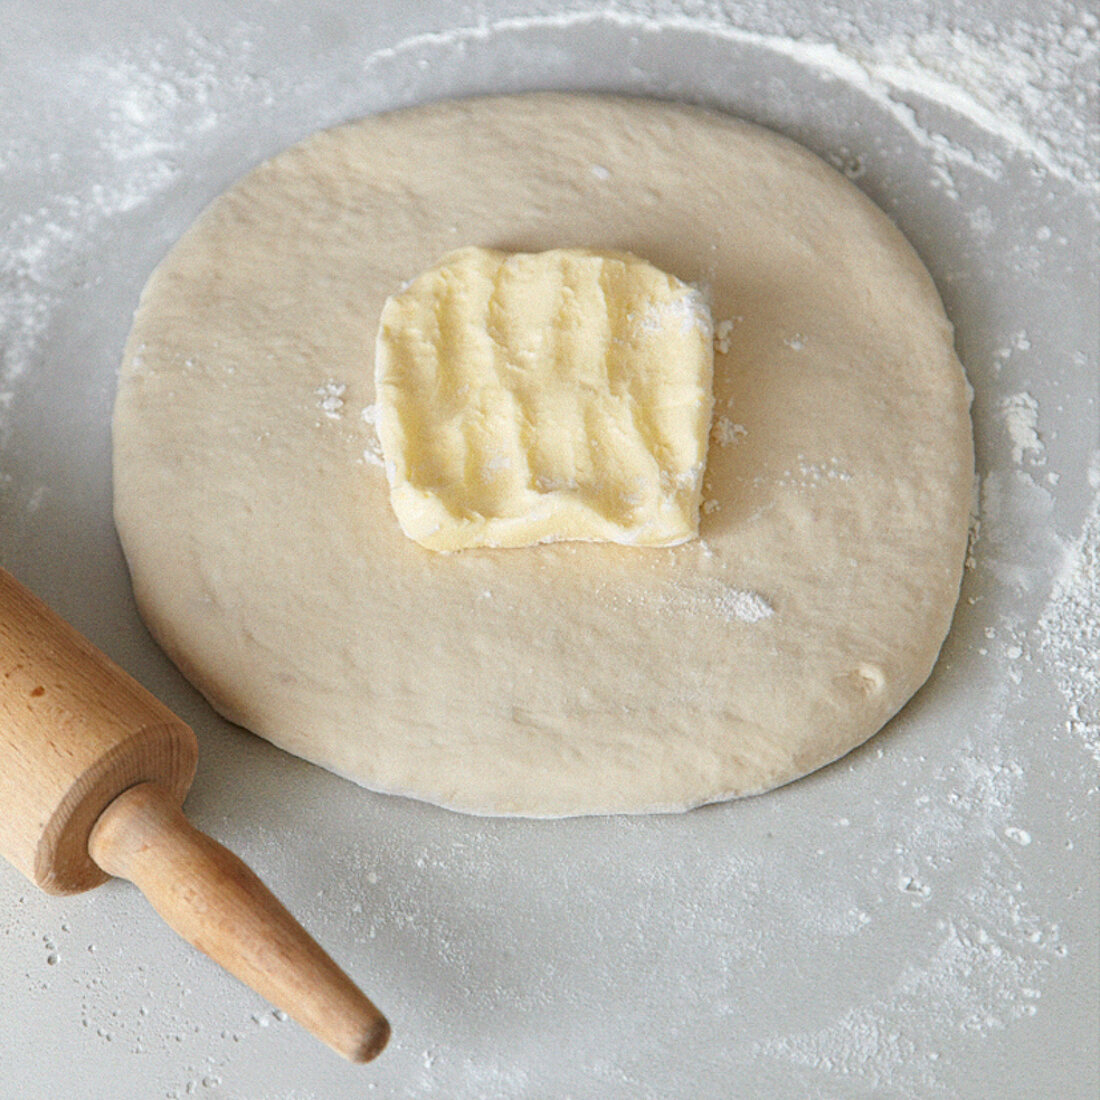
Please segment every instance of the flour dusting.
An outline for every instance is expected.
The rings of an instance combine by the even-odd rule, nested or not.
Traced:
[[[772,617],[776,613],[772,603],[762,594],[753,590],[734,587],[715,578],[704,578],[695,583],[671,584],[653,600],[657,606],[663,608],[687,609],[693,614],[703,617],[715,617],[728,623],[757,624]]]
[[[341,419],[344,403],[344,399],[347,389],[347,383],[339,383],[331,380],[326,382],[313,392],[318,399],[317,405],[329,419]]]
[[[1001,415],[1011,442],[1013,462],[1018,465],[1022,463],[1025,457],[1040,465],[1045,462],[1045,449],[1038,432],[1039,409],[1037,400],[1030,393],[1022,392],[1003,397],[999,406]]]
[[[688,15],[667,4],[610,4],[602,10],[563,11],[481,20],[469,26],[412,35],[369,56],[367,70],[407,55],[459,50],[499,35],[538,28],[573,28],[606,22],[654,34],[675,30],[704,31],[713,37],[774,53],[865,93],[926,149],[941,184],[954,198],[959,195],[949,168],[955,165],[997,181],[1003,178],[1004,162],[999,153],[976,149],[948,135],[947,128],[927,124],[916,104],[925,102],[942,107],[979,133],[995,139],[1008,154],[1029,157],[1042,171],[1079,189],[1094,192],[1100,180],[1100,133],[1089,123],[1088,96],[1079,89],[1093,89],[1100,50],[1097,15],[1089,11],[1068,12],[1068,21],[1007,21],[978,29],[946,26],[930,30],[918,17],[908,29],[899,14],[892,28],[868,44],[866,40],[830,41],[776,32],[766,7],[749,5],[734,24],[721,2],[698,0]],[[857,161],[856,179],[863,175],[863,165]],[[1090,104],[1095,114],[1095,93]]]
[[[192,27],[182,27],[177,41],[157,41],[142,47],[83,54],[51,71],[51,95],[58,97],[32,141],[38,145],[20,148],[19,166],[35,195],[34,207],[17,212],[2,228],[0,255],[0,451],[10,438],[9,410],[43,354],[45,340],[56,315],[80,283],[73,273],[74,263],[87,259],[128,215],[146,206],[184,179],[181,157],[199,147],[244,97],[261,104],[273,100],[271,83],[250,73],[251,39],[239,29],[217,41]],[[67,139],[63,121],[71,113],[77,128],[87,116],[88,127],[67,182],[58,186],[57,164]]]
[[[364,407],[361,412],[361,418],[366,427],[366,446],[363,451],[363,459],[369,465],[373,465],[385,469],[386,465],[382,445],[377,433],[377,425],[379,413],[379,407],[375,402]]]
[[[734,444],[746,436],[748,432],[744,425],[735,423],[727,416],[721,415],[716,418],[712,427],[711,438],[719,445],[724,447]]]
[[[1039,651],[1066,703],[1065,729],[1077,737],[1096,762],[1100,765],[1100,497],[1098,493],[1079,537],[1067,547],[1062,567],[1053,584],[1050,597],[1038,621]],[[1092,470],[1100,470],[1100,451],[1093,455]]]
[[[747,623],[755,623],[771,617],[774,613],[774,609],[770,602],[757,592],[729,588],[720,593],[716,601],[720,614],[729,621],[737,621]]]
[[[726,318],[716,323],[714,330],[714,345],[716,353],[720,355],[728,355],[732,349],[734,337],[733,336],[735,324],[743,318]]]

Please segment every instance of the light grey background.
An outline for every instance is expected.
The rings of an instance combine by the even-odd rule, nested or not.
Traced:
[[[392,1018],[395,1039],[372,1066],[349,1067],[169,933],[134,889],[118,881],[76,898],[48,898],[0,864],[0,1098],[147,1098],[542,1097],[1095,1097],[1098,1075],[1096,581],[1098,461],[1096,4],[1001,2],[820,5],[807,0],[596,4],[283,2],[4,0],[0,23],[0,560],[196,727],[203,755],[187,809],[194,822],[245,857]],[[316,129],[370,112],[447,95],[547,87],[609,89],[697,100],[775,127],[834,162],[898,220],[938,280],[974,389],[981,513],[956,623],[932,681],[881,736],[833,767],[765,797],[675,816],[532,822],[476,819],[365,791],[292,758],[216,718],[153,645],[137,619],[110,514],[109,421],[117,360],[146,276],[206,202],[259,160]]]

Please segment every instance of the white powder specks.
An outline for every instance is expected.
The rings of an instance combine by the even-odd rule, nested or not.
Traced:
[[[976,171],[995,181],[1003,176],[1003,163],[997,155],[977,151],[926,122],[910,101],[915,97],[949,111],[957,118],[1000,141],[1007,151],[1027,156],[1042,170],[1077,187],[1093,188],[1100,177],[1095,134],[1079,90],[1092,85],[1099,48],[1094,17],[1086,11],[1068,23],[1006,20],[980,33],[953,25],[929,29],[918,19],[912,29],[875,36],[873,47],[863,38],[847,42],[773,33],[763,28],[771,21],[748,9],[733,25],[723,5],[699,0],[690,16],[660,4],[651,6],[652,17],[614,9],[487,19],[451,31],[416,34],[371,56],[368,67],[442,46],[462,50],[493,35],[538,27],[567,28],[606,22],[656,34],[666,29],[705,30],[715,38],[768,51],[862,91],[882,107],[927,150],[944,186],[954,189],[948,170],[952,164]]]
[[[724,447],[735,443],[748,434],[746,428],[740,424],[733,423],[728,416],[722,415],[717,417],[712,428],[711,437],[717,444]]]
[[[317,403],[319,408],[331,419],[339,419],[342,415],[344,404],[344,396],[347,390],[347,384],[328,380],[313,392],[318,399]]]
[[[652,598],[652,602],[660,609],[674,609],[681,613],[686,612],[702,617],[714,617],[729,623],[755,624],[770,618],[775,614],[773,606],[765,596],[757,592],[732,586],[716,578],[706,578],[690,584],[684,583],[670,584],[663,592]]]
[[[728,355],[732,347],[733,339],[733,332],[736,321],[741,318],[734,319],[724,319],[715,324],[714,335],[714,344],[717,354]]]
[[[1065,952],[1058,925],[1041,919],[1006,873],[1002,846],[986,842],[1000,835],[1024,848],[1031,837],[1010,818],[1023,770],[987,744],[983,735],[980,742],[963,746],[959,758],[947,764],[910,808],[901,807],[895,825],[901,831],[891,858],[884,851],[868,871],[887,880],[896,901],[881,900],[856,934],[865,935],[882,921],[927,928],[920,940],[907,940],[896,956],[903,962],[893,975],[863,995],[851,997],[818,1029],[785,1031],[753,1044],[756,1054],[827,1074],[833,1087],[820,1095],[877,1095],[880,1088],[884,1095],[954,1096],[952,1085],[944,1080],[935,1043],[952,1044],[970,1036],[980,1039],[1032,1014],[1046,973]],[[972,867],[962,886],[944,873],[957,860]],[[845,1080],[854,1082],[850,1092],[836,1083]],[[941,880],[952,895],[943,896]],[[904,1021],[921,1021],[918,1028]]]
[[[672,325],[683,335],[694,329],[701,331],[709,341],[713,335],[711,316],[702,291],[694,287],[676,297],[658,306],[651,306],[639,317],[631,315],[629,319],[635,322],[640,333],[646,334],[659,332]]]
[[[780,1057],[793,1064],[809,1068],[823,1067],[840,1077],[871,1077],[872,1085],[884,1084],[888,1079],[883,1076],[886,1066],[900,1061],[912,1065],[920,1054],[912,1040],[884,1023],[879,1012],[873,1006],[849,1010],[829,1025],[816,1032],[789,1035],[758,1044],[755,1052],[763,1056]]]
[[[1037,400],[1030,393],[1020,392],[1004,397],[999,406],[999,411],[1011,441],[1013,462],[1018,465],[1022,463],[1026,457],[1038,465],[1044,464],[1046,460],[1045,448],[1038,432],[1039,409]]]
[[[842,467],[840,459],[834,456],[824,462],[808,460],[804,455],[797,455],[798,463],[796,469],[798,477],[805,485],[815,485],[824,482],[852,482],[852,475]]]
[[[1053,584],[1049,601],[1038,621],[1039,651],[1067,705],[1066,730],[1078,738],[1095,759],[1100,763],[1100,498],[1096,498],[1078,539],[1067,548],[1062,569]],[[1100,468],[1100,452],[1094,455],[1093,469]]]
[[[980,516],[981,520],[971,552],[998,580],[1023,592],[1037,591],[1050,580],[1050,561],[1060,559],[1062,547],[1049,522],[1054,506],[1053,495],[1021,469],[993,469],[981,481]]]
[[[377,424],[379,412],[378,404],[369,404],[361,410],[361,419],[368,427],[367,444],[363,452],[363,459],[368,464],[385,468],[385,462],[384,455],[380,440],[377,434]]]
[[[966,983],[970,975],[999,956],[995,940],[983,931],[947,924],[939,950],[926,969],[913,968],[899,979],[896,995],[897,1002],[907,1007],[903,1015],[918,1014],[933,996],[958,996],[971,1007],[959,1018],[936,1014],[936,1024],[946,1038],[952,1030],[981,1034],[1003,1029],[1010,1020],[1025,1014],[1027,1006],[999,1015],[986,1010],[984,1002],[976,1000]],[[876,1021],[876,1007],[848,1013],[839,1031],[851,1033],[847,1041],[849,1053],[845,1065],[836,1068],[842,1073],[857,1076],[894,1095],[899,1076],[910,1086],[896,1095],[933,1095],[956,1095],[952,1085],[945,1090],[939,1067],[940,1051],[913,1042],[910,1030],[903,1026],[891,1031]],[[835,1027],[823,1034],[837,1043],[840,1038]],[[906,1071],[900,1075],[892,1068],[904,1061]]]
[[[896,99],[910,92],[944,105],[983,130],[1001,138],[1007,146],[1023,151],[1055,176],[1084,186],[1098,182],[1095,140],[1073,89],[1087,85],[1100,49],[1094,27],[1084,19],[1075,25],[1052,22],[1032,27],[1006,20],[997,34],[980,35],[954,27],[893,37],[878,43],[865,61],[869,80],[885,84]],[[966,163],[998,179],[997,163],[974,158],[970,150],[934,131],[930,136],[941,145],[943,159]]]
[[[780,486],[802,489],[813,489],[827,483],[849,483],[853,481],[853,476],[842,464],[838,457],[833,456],[826,460],[813,460],[802,454],[797,454],[795,464],[779,472],[778,476],[769,477],[762,474],[754,476],[754,482],[759,484],[770,480]]]
[[[108,226],[163,194],[183,177],[182,155],[196,148],[222,117],[222,109],[244,95],[254,102],[270,101],[273,94],[267,82],[249,74],[252,44],[237,32],[216,41],[186,26],[176,41],[150,43],[131,50],[83,52],[56,71],[53,91],[66,106],[47,105],[41,130],[18,147],[21,182],[36,195],[35,206],[17,213],[0,227],[0,403],[0,448],[11,434],[5,411],[26,374],[36,363],[55,312],[79,284],[72,267],[101,245],[99,238]],[[86,140],[71,152],[72,172],[57,169],[71,158],[63,143],[69,139],[55,121],[66,116],[71,103],[74,117],[88,119]]]
[[[736,621],[746,623],[755,623],[771,617],[774,613],[773,607],[763,596],[756,592],[728,588],[718,596],[716,603],[721,615],[728,621]]]

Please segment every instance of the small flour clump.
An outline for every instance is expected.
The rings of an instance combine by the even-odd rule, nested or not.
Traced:
[[[716,353],[723,355],[728,355],[732,347],[732,335],[735,323],[737,319],[724,319],[716,324],[714,330],[714,342]]]
[[[715,578],[707,578],[688,584],[671,585],[656,597],[655,604],[666,612],[674,610],[688,613],[693,616],[712,616],[728,623],[756,624],[770,618],[776,613],[772,604],[763,594],[750,589],[735,587]]]
[[[1028,392],[1019,392],[1003,398],[1000,404],[1000,412],[1012,444],[1012,457],[1015,464],[1020,465],[1026,456],[1039,466],[1046,462],[1045,448],[1038,432],[1038,401]]]
[[[342,414],[344,403],[344,395],[347,389],[346,384],[333,381],[328,381],[314,391],[318,399],[318,405],[329,419],[338,419]]]
[[[724,618],[746,623],[755,623],[771,617],[775,613],[772,606],[760,593],[729,588],[717,599],[718,606]]]
[[[712,431],[712,438],[715,442],[724,447],[735,443],[741,438],[747,435],[747,430],[743,425],[732,422],[728,416],[723,415],[716,418]]]
[[[363,408],[361,414],[362,421],[369,427],[369,434],[367,444],[363,452],[363,460],[371,465],[375,465],[384,468],[385,461],[380,440],[377,435],[377,423],[379,410],[377,404],[370,404]]]

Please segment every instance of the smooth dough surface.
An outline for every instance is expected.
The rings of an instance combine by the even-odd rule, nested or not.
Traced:
[[[672,546],[696,536],[712,409],[713,327],[702,292],[630,254],[559,248],[538,253],[509,253],[469,246],[451,253],[389,298],[383,307],[375,350],[376,422],[396,517],[406,535],[432,550],[451,551],[477,546],[514,547],[571,539],[651,546]]]
[[[950,623],[963,567],[973,466],[966,383],[934,284],[898,229],[853,186],[811,154],[765,130],[697,108],[623,98],[549,94],[446,102],[368,119],[319,134],[266,162],[211,205],[153,274],[141,299],[121,371],[114,421],[116,517],[140,607],[156,638],[221,713],[287,749],[369,786],[480,813],[542,815],[674,809],[769,789],[833,760],[875,733],[928,677]],[[631,252],[685,281],[709,286],[716,329],[715,408],[699,539],[662,550],[577,542],[437,555],[404,537],[391,510],[374,427],[373,344],[385,297],[450,250],[466,244],[517,252],[572,247]]]

